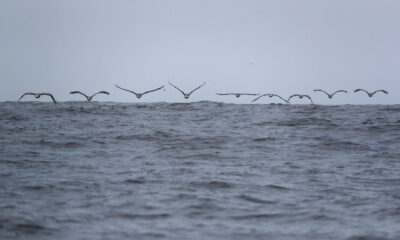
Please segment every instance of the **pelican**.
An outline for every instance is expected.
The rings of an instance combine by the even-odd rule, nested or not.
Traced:
[[[344,93],[348,93],[348,92],[344,90],[340,90],[336,91],[331,94],[330,94],[323,90],[319,89],[312,90],[315,91],[313,92],[320,91],[326,94],[330,100],[335,94],[342,92]]]
[[[89,96],[79,91],[73,91],[69,93],[72,94],[80,94],[84,96],[84,98],[85,96],[88,102],[92,101],[92,98],[98,94],[105,94],[109,95],[109,92],[105,91],[100,91],[96,93],[91,96]]]
[[[56,102],[56,101],[52,94],[48,93],[36,93],[29,92],[25,93],[20,97],[18,101],[19,101],[26,95],[32,95],[37,99],[41,97],[43,95],[51,97],[52,100],[55,104]]]
[[[294,97],[299,97],[301,99],[304,97],[308,98],[311,102],[312,105],[313,103],[313,102],[310,96],[301,94],[295,94],[291,95],[288,99],[289,102],[291,98]]]
[[[203,83],[203,84],[196,88],[191,91],[192,92],[186,93],[184,92],[180,89],[171,83],[169,81],[168,83],[182,93],[185,99],[188,99],[192,93],[200,88],[206,84],[206,82]]]
[[[372,97],[375,93],[380,92],[384,92],[382,93],[388,94],[388,92],[384,90],[377,90],[371,93],[363,89],[357,89],[353,91],[356,92],[354,93],[361,91],[366,92],[364,93],[368,94],[369,97]]]
[[[144,95],[148,93],[149,93],[160,90],[160,89],[164,88],[164,85],[158,88],[151,90],[141,93],[137,93],[133,91],[119,87],[120,86],[114,85],[118,88],[122,90],[127,91],[136,95],[137,98],[139,99]]]
[[[238,98],[243,95],[256,96],[260,94],[243,93],[217,93],[217,95],[233,95],[237,97]]]
[[[275,96],[276,97],[277,97],[289,104],[291,103],[287,100],[278,95],[270,93],[266,94],[264,94],[260,96],[253,100],[251,101],[254,102],[263,97],[266,96],[270,97],[270,98]]]

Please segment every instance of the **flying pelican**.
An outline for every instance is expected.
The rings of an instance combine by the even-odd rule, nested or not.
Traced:
[[[32,95],[37,99],[41,97],[43,95],[51,97],[51,98],[55,104],[56,102],[56,101],[52,94],[48,93],[36,93],[28,92],[26,93],[25,93],[20,97],[18,101],[19,101],[26,95]]]
[[[270,97],[270,98],[275,96],[276,97],[277,97],[289,104],[291,103],[287,100],[278,95],[269,93],[268,94],[264,94],[260,96],[253,100],[251,101],[254,102],[263,97],[266,96]]]
[[[256,96],[260,94],[257,94],[243,93],[217,93],[217,95],[233,95],[237,97],[238,99],[241,95],[245,95]]]
[[[87,95],[79,91],[73,91],[69,93],[72,94],[80,94],[84,96],[84,98],[85,96],[88,102],[92,101],[92,98],[98,94],[105,94],[109,95],[109,92],[105,91],[100,91],[96,93],[91,96],[87,96]]]
[[[336,93],[342,92],[344,93],[348,93],[348,92],[344,90],[340,90],[336,91],[331,94],[330,94],[323,90],[319,89],[312,90],[315,91],[313,92],[320,91],[326,94],[330,100]]]
[[[388,92],[384,90],[377,90],[371,93],[363,89],[357,89],[353,91],[355,92],[355,93],[360,91],[364,91],[367,95],[368,94],[369,97],[372,97],[375,93],[380,92],[384,92],[382,93],[388,94]]]
[[[160,89],[164,88],[164,85],[158,88],[151,90],[141,93],[137,93],[133,91],[119,87],[120,86],[114,85],[118,88],[122,90],[130,92],[136,95],[137,98],[139,99],[144,95],[148,93],[149,93],[160,90]]]
[[[169,81],[168,83],[182,93],[185,99],[188,99],[192,93],[200,88],[206,84],[206,82],[205,82],[201,85],[198,87],[194,89],[190,92],[188,94],[184,92],[180,89],[171,83]]]
[[[308,98],[311,102],[312,105],[313,103],[313,102],[310,96],[306,95],[298,94],[295,94],[291,95],[288,99],[289,102],[291,98],[294,97],[299,97],[301,99],[304,97]]]

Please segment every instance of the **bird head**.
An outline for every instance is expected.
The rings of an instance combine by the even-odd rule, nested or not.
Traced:
[[[142,96],[142,95],[143,94],[139,93],[136,95],[139,100]]]
[[[38,93],[33,96],[38,99],[39,97],[40,99],[40,93],[39,95]]]
[[[241,94],[237,93],[234,95],[238,98],[241,96],[239,95]]]
[[[187,99],[189,98],[189,94],[184,94],[184,98]]]

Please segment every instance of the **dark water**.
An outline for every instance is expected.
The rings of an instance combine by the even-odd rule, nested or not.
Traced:
[[[293,239],[400,239],[400,105],[331,106],[305,105],[240,105],[206,102],[183,104],[156,103],[150,104],[88,103],[72,102],[59,104],[26,102],[22,103],[0,103],[0,239]]]

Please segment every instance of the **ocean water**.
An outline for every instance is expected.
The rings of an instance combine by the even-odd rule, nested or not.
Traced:
[[[306,105],[228,104],[215,102],[138,104],[69,102],[56,104],[39,102],[0,102],[0,239],[308,239],[342,239],[355,240],[400,239],[400,105],[346,105],[334,106]]]

